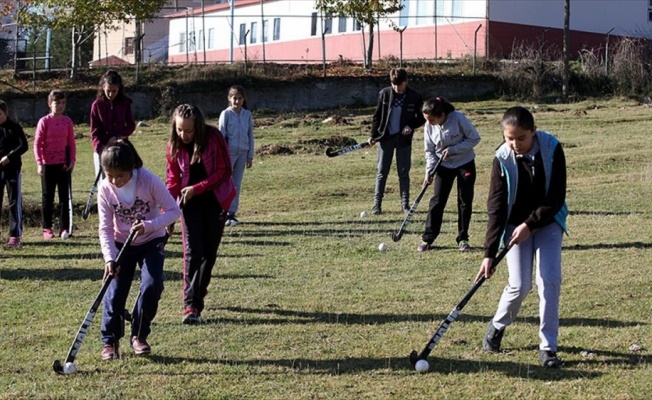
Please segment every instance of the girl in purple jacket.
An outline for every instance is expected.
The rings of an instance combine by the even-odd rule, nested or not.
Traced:
[[[151,324],[156,315],[163,287],[164,248],[166,240],[166,228],[180,217],[179,207],[159,178],[145,168],[133,145],[124,139],[111,139],[102,152],[101,162],[105,178],[100,183],[98,191],[99,234],[102,253],[105,261],[105,274],[114,276],[104,297],[101,333],[103,345],[102,360],[119,359],[119,341],[124,334],[123,314],[137,264],[141,267],[141,280],[138,299],[132,315],[131,334],[131,345],[136,355],[147,354],[152,351],[147,339],[151,331]],[[132,230],[136,230],[136,236],[131,245],[122,256],[120,266],[115,263],[118,253]]]
[[[100,169],[99,156],[109,140],[114,137],[128,137],[135,131],[135,123],[131,108],[132,100],[124,94],[124,88],[121,76],[115,70],[109,70],[101,77],[96,98],[91,107],[90,120],[91,139],[94,147],[94,155],[95,175],[99,173]]]
[[[227,212],[237,192],[232,179],[232,165],[225,139],[217,128],[206,125],[204,116],[197,106],[184,104],[177,107],[172,117],[171,132],[166,152],[167,164],[167,188],[182,206],[182,237],[184,252],[184,274],[183,297],[184,307],[182,323],[187,324],[198,324],[202,322],[201,314],[205,305],[204,301],[224,229]]]

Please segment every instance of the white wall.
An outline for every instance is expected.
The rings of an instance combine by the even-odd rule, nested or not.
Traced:
[[[613,35],[639,34],[642,32],[651,31],[652,25],[648,23],[648,0],[570,0],[570,29],[574,30],[598,33],[605,33],[614,28]],[[564,0],[490,0],[490,20],[494,21],[563,29],[564,25]]]

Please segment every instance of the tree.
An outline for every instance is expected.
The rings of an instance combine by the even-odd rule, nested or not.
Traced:
[[[570,41],[570,0],[565,0],[564,5],[564,21],[563,44],[563,71],[562,94],[562,98],[567,101],[569,93],[570,75],[569,53]]]
[[[390,15],[403,9],[402,0],[316,0],[316,8],[320,11],[325,14],[337,15],[351,17],[364,26],[368,26],[369,32],[369,39],[366,54],[364,57],[365,68],[370,69],[372,65],[374,38],[374,30],[377,25],[380,18],[386,18]]]
[[[78,60],[79,49],[82,44],[93,37],[97,28],[102,25],[109,29],[114,28],[121,22],[129,22],[133,19],[148,20],[153,19],[155,15],[165,4],[167,0],[18,0],[18,13],[17,18],[22,25],[38,29],[48,27],[54,30],[65,30],[72,33],[71,78],[74,78]]]

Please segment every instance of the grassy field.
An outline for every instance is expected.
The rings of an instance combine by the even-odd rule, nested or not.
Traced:
[[[121,361],[101,362],[98,316],[77,358],[78,374],[58,377],[51,369],[52,360],[64,358],[82,319],[100,287],[103,267],[97,237],[97,215],[82,222],[80,215],[93,179],[87,126],[78,127],[79,160],[73,179],[76,213],[74,238],[44,242],[40,237],[38,206],[40,187],[31,151],[24,156],[23,189],[29,217],[21,249],[0,251],[0,399],[131,399],[136,398],[171,399],[514,399],[642,399],[652,397],[651,345],[652,185],[652,109],[627,100],[548,105],[525,104],[534,111],[538,128],[553,132],[564,143],[568,164],[569,235],[564,242],[559,356],[566,362],[560,370],[543,370],[537,359],[538,298],[535,291],[526,299],[516,323],[507,329],[501,354],[484,354],[480,341],[507,279],[504,266],[479,290],[431,354],[429,374],[417,374],[406,359],[412,349],[421,350],[442,320],[467,292],[481,262],[488,177],[494,148],[501,142],[500,117],[510,102],[456,103],[476,125],[483,139],[477,150],[476,200],[471,229],[472,252],[460,253],[455,246],[456,212],[451,198],[434,252],[416,253],[428,199],[424,199],[406,235],[396,244],[388,236],[402,223],[395,167],[390,174],[383,215],[360,218],[360,213],[372,209],[376,148],[366,149],[330,160],[323,154],[333,135],[365,140],[371,110],[335,111],[346,120],[337,125],[321,122],[333,113],[255,115],[258,156],[246,173],[237,228],[227,228],[213,276],[202,326],[181,326],[181,248],[178,234],[169,241],[166,265],[166,286],[150,340],[154,352],[148,357],[136,357],[123,339]],[[169,130],[167,123],[153,123],[132,137],[148,168],[164,177],[164,146]],[[424,172],[422,133],[418,133],[413,146],[412,193],[416,197]],[[8,230],[5,213],[0,227],[4,241]],[[389,244],[386,252],[377,250],[380,242]],[[135,301],[135,288],[128,303]]]

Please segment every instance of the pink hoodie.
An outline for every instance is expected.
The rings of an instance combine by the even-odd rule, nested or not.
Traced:
[[[120,200],[115,186],[109,183],[106,178],[101,181],[98,190],[99,235],[102,253],[105,261],[115,261],[118,253],[115,242],[124,243],[134,222],[141,219],[144,223],[145,233],[136,237],[133,244],[138,245],[166,235],[165,228],[179,219],[181,212],[174,198],[170,195],[161,179],[143,167],[133,170],[132,179],[136,179],[134,201],[129,205]]]
[[[55,116],[48,114],[40,119],[35,132],[34,147],[33,149],[37,165],[45,165],[68,164],[68,162],[76,162],[76,144],[74,136],[74,125],[71,119],[65,115]]]

